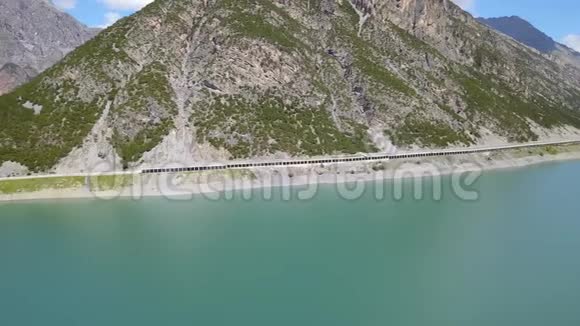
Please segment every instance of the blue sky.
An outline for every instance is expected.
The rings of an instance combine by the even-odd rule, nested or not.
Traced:
[[[580,1],[574,0],[453,0],[476,16],[489,17],[507,16],[516,15],[526,19],[556,40],[565,43],[579,51],[580,51]],[[51,0],[57,5],[87,25],[103,27],[112,23],[120,17],[130,14],[146,5],[152,0]]]
[[[580,1],[576,0],[467,0],[455,0],[456,2],[476,16],[487,17],[509,16],[516,15],[525,19],[557,41],[566,43],[580,52]]]

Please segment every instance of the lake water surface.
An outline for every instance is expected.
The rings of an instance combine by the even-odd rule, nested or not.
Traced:
[[[486,172],[475,186],[480,195],[479,201],[463,201],[445,191],[442,201],[405,199],[400,201],[389,199],[377,201],[371,192],[354,201],[341,200],[332,186],[325,186],[314,199],[306,201],[265,200],[258,196],[252,200],[211,201],[200,197],[190,201],[171,201],[160,198],[106,201],[64,201],[52,203],[0,204],[0,325],[245,325],[291,326],[321,325],[344,326],[398,325],[506,325],[580,325],[580,162],[570,162],[508,171]]]

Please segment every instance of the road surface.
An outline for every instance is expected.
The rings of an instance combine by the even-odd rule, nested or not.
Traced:
[[[107,175],[155,174],[160,173],[169,173],[220,170],[256,168],[263,167],[275,167],[298,166],[342,163],[361,162],[367,162],[428,157],[449,156],[500,151],[514,149],[580,144],[580,139],[578,140],[572,140],[553,142],[539,142],[511,145],[484,147],[476,147],[456,149],[437,150],[413,152],[393,154],[363,154],[346,156],[328,157],[308,159],[274,160],[270,161],[259,161],[231,162],[223,164],[211,164],[183,167],[171,167],[149,168],[141,170],[127,171],[119,171],[92,173],[58,174],[39,175],[20,177],[0,178],[0,181],[6,180],[30,179],[56,177],[83,177]]]

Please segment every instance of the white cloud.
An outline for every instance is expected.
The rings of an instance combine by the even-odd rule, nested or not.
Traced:
[[[451,0],[463,9],[472,13],[474,13],[476,4],[476,0]]]
[[[119,13],[115,12],[106,12],[104,16],[104,22],[103,24],[98,26],[100,28],[105,28],[110,26],[115,23],[115,22],[121,18],[121,16]]]
[[[109,9],[114,10],[138,10],[142,8],[153,1],[154,0],[100,0],[100,2],[104,3]]]
[[[72,9],[76,7],[77,1],[75,0],[54,0],[52,1],[55,6],[62,10],[68,10]]]
[[[571,34],[569,35],[568,35],[563,38],[563,43],[576,51],[580,52],[580,34]]]

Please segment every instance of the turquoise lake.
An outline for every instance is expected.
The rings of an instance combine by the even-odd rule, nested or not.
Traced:
[[[480,195],[479,201],[461,201],[445,187],[442,200],[416,200],[407,194],[403,200],[377,200],[371,191],[354,201],[341,200],[332,185],[323,186],[316,197],[310,200],[264,200],[257,194],[253,200],[239,199],[214,201],[199,197],[190,201],[171,201],[160,198],[106,201],[94,200],[0,204],[0,325],[201,325],[296,326],[453,325],[512,326],[580,325],[580,162],[566,162],[513,170],[487,172],[472,186]]]

